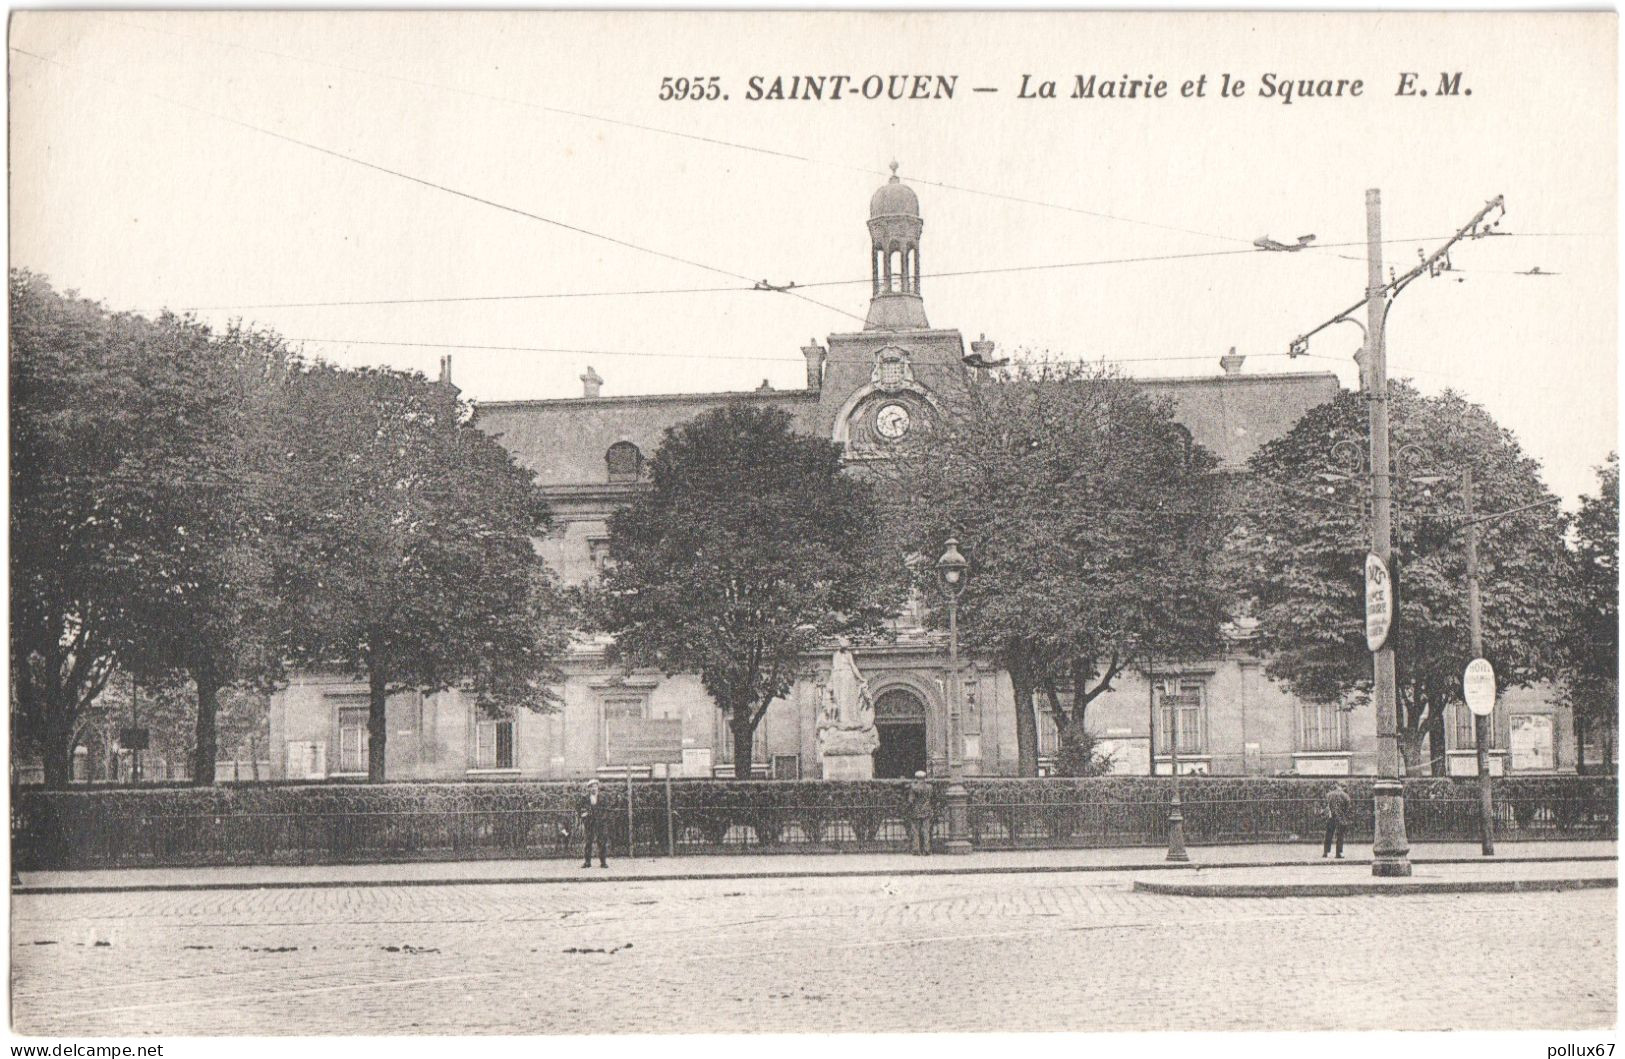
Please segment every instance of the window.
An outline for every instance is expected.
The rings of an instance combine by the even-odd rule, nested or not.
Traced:
[[[481,769],[514,769],[514,722],[510,719],[479,719],[476,723],[475,767]]]
[[[643,457],[641,451],[633,443],[622,441],[610,446],[606,453],[606,463],[610,482],[637,482],[642,474]]]
[[[1170,733],[1177,733],[1177,751],[1182,754],[1201,755],[1207,753],[1205,714],[1205,683],[1199,680],[1167,680],[1160,685],[1158,718],[1157,753],[1166,756],[1173,748],[1170,742]]]
[[[624,690],[604,694],[602,701],[603,727],[601,734],[602,744],[607,755],[609,744],[609,728],[612,721],[619,719],[641,719],[647,715],[647,695],[640,693],[630,693]]]
[[[367,772],[369,752],[368,707],[341,707],[338,711],[339,739],[339,772],[354,774]]]
[[[1299,750],[1307,752],[1332,752],[1348,750],[1348,713],[1337,704],[1306,703],[1300,705],[1300,731]]]

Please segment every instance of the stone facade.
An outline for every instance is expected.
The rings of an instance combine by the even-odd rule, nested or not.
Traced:
[[[960,331],[931,328],[925,318],[919,261],[923,226],[916,196],[894,176],[872,199],[869,227],[874,300],[864,328],[804,346],[807,386],[800,390],[623,397],[603,396],[604,379],[589,366],[580,398],[482,403],[475,420],[536,473],[552,504],[556,528],[538,544],[545,559],[568,583],[592,579],[607,554],[607,518],[639,488],[643,460],[657,448],[665,430],[728,401],[777,406],[790,412],[798,429],[842,443],[853,464],[884,457],[887,443],[930,425],[934,397],[970,371]],[[681,718],[684,759],[674,776],[732,775],[732,745],[720,713],[694,676],[615,672],[597,644],[579,649],[569,662],[557,713],[522,712],[508,723],[480,719],[462,693],[396,695],[389,703],[388,775],[399,780],[511,775],[529,778],[570,778],[619,772],[605,765],[606,725],[614,717]],[[1090,723],[1108,742],[1120,771],[1146,773],[1153,755],[1166,772],[1167,757],[1147,739],[1155,708],[1159,742],[1175,713],[1188,728],[1182,768],[1222,773],[1369,773],[1375,770],[1374,724],[1369,709],[1316,715],[1268,679],[1240,639],[1225,657],[1175,671],[1123,674],[1114,691],[1090,706]],[[942,637],[904,615],[894,643],[855,650],[875,704],[877,777],[947,772],[946,648]],[[1171,398],[1180,422],[1231,471],[1339,389],[1332,373],[1246,375],[1232,350],[1218,376],[1145,380],[1145,388]],[[364,683],[306,673],[273,698],[273,771],[278,778],[342,776],[365,772],[365,728],[352,711],[366,708]],[[830,658],[808,659],[808,676],[766,712],[756,743],[755,773],[783,778],[818,777],[817,722],[827,694]],[[969,775],[1016,772],[1015,710],[1009,676],[973,659],[966,664],[963,758]],[[971,344],[976,356],[988,357],[994,346],[984,339]],[[1053,747],[1053,726],[1041,717],[1041,733]],[[1555,766],[1572,769],[1571,750]]]

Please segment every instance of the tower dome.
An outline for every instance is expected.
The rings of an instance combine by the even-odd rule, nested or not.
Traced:
[[[893,174],[887,183],[881,186],[872,196],[870,206],[870,218],[875,219],[891,216],[920,217],[918,197],[911,188],[901,183],[896,173],[897,165],[892,163]]]
[[[897,176],[898,162],[891,162],[892,177],[872,195],[868,225],[871,237],[872,299],[865,326],[866,330],[928,329],[921,294],[920,236],[923,226],[917,195]]]

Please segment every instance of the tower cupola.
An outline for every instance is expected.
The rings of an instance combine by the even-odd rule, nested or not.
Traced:
[[[920,236],[923,225],[917,195],[897,177],[898,162],[891,162],[892,177],[872,195],[868,225],[871,238],[872,299],[865,326],[866,330],[928,329],[921,294]]]

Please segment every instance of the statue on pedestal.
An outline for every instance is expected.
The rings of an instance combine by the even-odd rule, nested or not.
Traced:
[[[874,706],[867,682],[856,664],[849,641],[843,638],[838,641],[832,660],[829,691],[819,719],[817,742],[825,779],[869,779],[873,777],[873,753],[880,743],[874,722]]]

